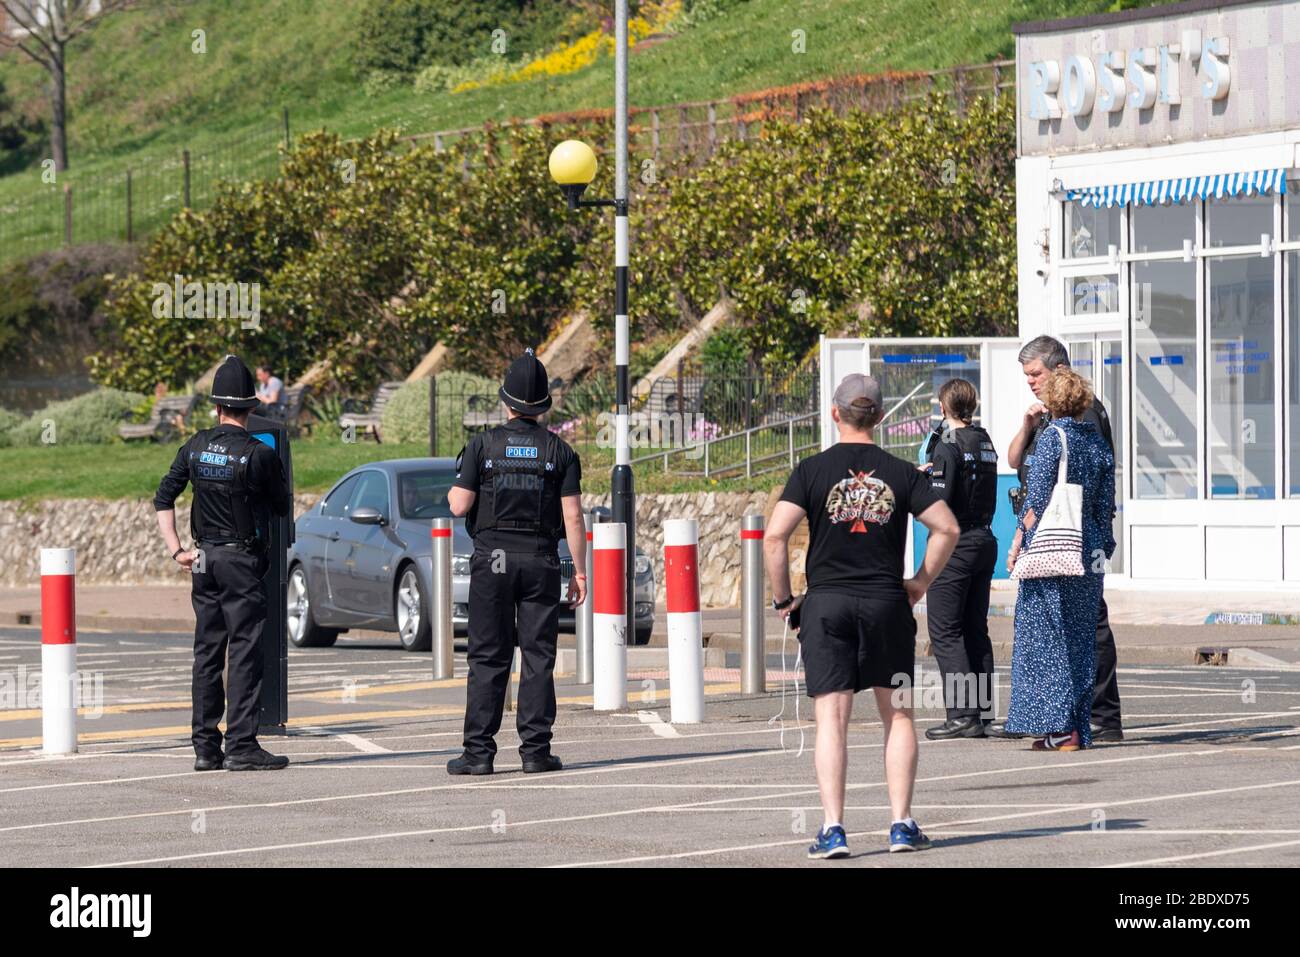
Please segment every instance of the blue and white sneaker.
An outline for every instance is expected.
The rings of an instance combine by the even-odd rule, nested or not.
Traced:
[[[891,853],[924,850],[931,847],[931,843],[916,824],[909,826],[902,823],[894,823],[891,828],[889,840]]]
[[[850,852],[847,843],[845,832],[842,826],[835,825],[826,830],[819,830],[816,841],[808,847],[808,859],[835,859],[849,856]]]

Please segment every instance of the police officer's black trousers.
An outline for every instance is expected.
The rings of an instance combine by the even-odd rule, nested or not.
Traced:
[[[1100,605],[1096,633],[1096,664],[1094,694],[1091,718],[1093,724],[1109,729],[1118,729],[1122,728],[1121,707],[1117,679],[1117,655],[1114,635],[1109,624],[1107,606],[1103,595]]]
[[[226,719],[226,754],[246,753],[257,747],[262,667],[260,642],[267,612],[262,579],[269,563],[265,553],[249,551],[242,547],[200,543],[204,571],[192,574],[192,602],[196,617],[195,648],[192,683],[192,740],[197,755],[212,756],[221,751],[222,736],[217,726],[224,712]],[[221,675],[228,659],[229,690],[226,696]]]
[[[516,716],[521,755],[525,760],[549,756],[556,705],[553,675],[556,657],[561,574],[558,556],[553,550],[546,553],[508,552],[477,546],[471,560],[468,620],[468,679],[464,734],[464,752],[477,761],[490,760],[496,753],[495,735],[500,728],[515,646],[520,647],[522,660]]]
[[[987,624],[990,584],[997,558],[997,541],[987,527],[963,531],[948,562],[929,587],[926,597],[927,626],[932,650],[943,679],[946,711],[949,719],[978,715],[993,705],[994,660]]]

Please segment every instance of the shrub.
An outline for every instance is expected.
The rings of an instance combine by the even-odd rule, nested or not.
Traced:
[[[9,432],[27,419],[27,415],[0,407],[0,448],[9,447],[11,443]]]
[[[717,329],[705,340],[699,351],[705,377],[744,375],[749,355],[743,333],[735,327],[724,326]]]
[[[101,388],[71,399],[52,403],[9,431],[8,436],[13,446],[39,446],[46,435],[47,422],[53,422],[53,437],[56,444],[105,444],[116,438],[118,426],[133,409],[146,399],[142,394],[107,388]]]
[[[448,454],[456,454],[465,437],[463,417],[468,408],[469,398],[476,395],[491,396],[494,403],[499,383],[485,377],[462,372],[450,372],[438,375],[438,413],[439,451]],[[391,397],[383,412],[383,434],[385,442],[429,442],[430,379],[421,379],[406,383]]]
[[[107,307],[110,345],[92,358],[92,375],[102,384],[139,390],[196,377],[225,352],[249,350],[276,357],[286,379],[325,359],[334,385],[357,393],[404,374],[439,340],[452,349],[455,368],[495,376],[526,346],[538,346],[562,317],[585,308],[603,339],[611,335],[613,232],[606,217],[569,213],[548,176],[545,158],[553,144],[574,134],[605,143],[609,124],[599,120],[583,127],[507,126],[439,152],[428,141],[404,151],[392,130],[350,144],[327,132],[302,136],[276,181],[226,188],[208,211],[182,213],[155,237],[134,273],[112,284]],[[635,183],[630,271],[633,336],[645,359],[658,336],[667,341],[726,294],[735,302],[734,330],[721,339],[771,369],[790,368],[825,333],[837,335],[998,335],[1016,329],[1013,103],[1006,96],[996,107],[980,99],[958,115],[938,98],[916,107],[879,114],[813,112],[802,124],[769,119],[755,138],[724,143],[707,161],[692,156],[661,170],[655,184]],[[261,326],[254,335],[235,320],[199,320],[153,316],[153,282],[184,278],[261,283]],[[612,195],[613,163],[601,163],[590,196]]]
[[[489,55],[512,59],[545,47],[562,34],[570,17],[565,4],[524,0],[372,0],[357,26],[354,64],[363,75],[371,71],[388,71],[410,75],[429,65],[462,66]],[[505,50],[498,54],[492,42],[503,38]]]
[[[736,303],[736,322],[749,352],[774,369],[794,363],[820,334],[898,336],[998,335],[1013,331],[1016,319],[1014,152],[1013,104],[1008,96],[995,105],[980,99],[963,114],[954,113],[938,94],[920,106],[881,113],[812,111],[804,122],[768,121],[756,139],[728,142],[698,168],[671,166],[637,202],[630,266],[633,304],[642,335],[684,305],[686,313],[704,314],[724,292]],[[604,268],[612,254],[612,237],[601,230],[584,249],[573,282],[579,304],[607,327],[613,296]]]
[[[130,268],[136,253],[130,246],[88,245],[39,254],[0,269],[0,374],[21,367],[24,376],[84,375],[83,357],[104,343],[104,318],[101,308],[109,287],[108,275]]]

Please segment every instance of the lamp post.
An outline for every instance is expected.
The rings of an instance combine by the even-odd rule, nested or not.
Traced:
[[[564,141],[554,148],[548,161],[550,173],[561,189],[571,210],[588,207],[613,207],[615,215],[615,299],[616,433],[615,464],[611,473],[612,521],[626,525],[626,640],[632,640],[635,632],[634,578],[635,572],[635,498],[629,439],[629,409],[630,405],[628,291],[627,80],[628,25],[627,0],[615,0],[615,145],[615,199],[583,200],[582,194],[594,178],[597,166],[595,154],[587,144],[574,140]]]

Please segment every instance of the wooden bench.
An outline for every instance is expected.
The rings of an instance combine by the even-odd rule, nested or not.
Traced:
[[[287,387],[282,391],[283,405],[283,418],[288,434],[296,437],[300,432],[299,420],[305,408],[306,401],[311,387],[307,385],[300,385]]]
[[[364,412],[348,410],[349,405],[355,404],[350,400],[345,403],[345,411],[338,421],[341,428],[353,427],[363,436],[373,437],[377,443],[382,443],[382,419],[384,409],[393,396],[404,383],[399,381],[389,381],[381,384],[372,397],[368,411]]]
[[[678,393],[678,380],[672,376],[664,376],[655,380],[646,396],[642,411],[652,417],[681,414],[686,415],[694,415],[701,411],[704,394],[705,378],[701,376],[684,376],[681,382],[680,403]]]
[[[149,439],[155,441],[167,441],[176,437],[183,429],[198,403],[198,395],[165,396],[156,400],[151,411],[150,417],[145,423],[124,423],[118,426],[118,434],[125,440]]]

